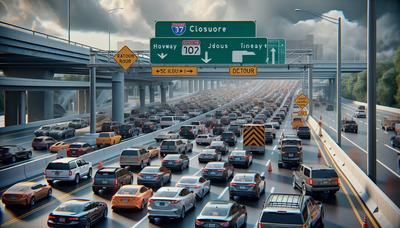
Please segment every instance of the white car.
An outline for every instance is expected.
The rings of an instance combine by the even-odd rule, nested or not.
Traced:
[[[79,183],[81,178],[85,176],[89,179],[92,177],[92,163],[84,160],[80,158],[72,157],[66,157],[68,158],[63,158],[52,161],[48,164],[45,170],[45,177],[50,186],[54,181],[58,180],[63,181],[73,181],[77,184]]]
[[[150,199],[148,203],[148,218],[151,223],[154,223],[155,218],[171,218],[184,219],[186,212],[196,207],[196,197],[194,193],[189,191],[187,188],[177,187],[161,187]]]
[[[160,133],[159,135],[155,136],[155,138],[156,142],[160,142],[166,139],[178,139],[179,137],[180,136],[176,133],[172,131],[170,131],[166,133]]]
[[[357,118],[366,118],[366,115],[365,110],[358,110],[354,113],[354,117]]]
[[[265,130],[265,132],[271,132],[271,135],[272,133],[274,140],[276,137],[276,129],[274,125],[276,122],[275,123],[271,122],[267,123],[264,124]]]
[[[206,194],[210,193],[211,185],[210,180],[206,180],[204,177],[198,176],[184,176],[176,183],[176,187],[184,187],[188,189],[192,192],[196,194],[197,199],[202,199],[204,198]]]
[[[213,135],[209,134],[201,134],[197,136],[195,141],[196,141],[197,146],[198,145],[210,145],[211,143],[215,138]]]

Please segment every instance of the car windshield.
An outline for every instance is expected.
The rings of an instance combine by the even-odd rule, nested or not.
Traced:
[[[35,142],[39,142],[43,141],[43,138],[36,138],[32,141]]]
[[[132,128],[130,125],[122,125],[121,127],[120,125],[120,130],[128,130]]]
[[[265,128],[272,128],[274,127],[270,124],[265,124],[265,126],[264,124]]]
[[[11,187],[6,191],[20,192],[19,191],[23,192],[29,190],[30,188],[30,186],[22,185],[15,185]]]
[[[51,170],[69,170],[69,164],[65,163],[62,163],[53,162],[49,163],[46,169]]]
[[[289,224],[303,224],[302,214],[298,213],[276,212],[264,212],[261,217],[260,221],[263,223],[282,224],[282,223]]]
[[[214,154],[215,152],[215,150],[213,149],[206,149],[204,150],[200,153],[207,154]]]
[[[178,193],[179,192],[173,191],[157,191],[154,195],[154,197],[169,197],[174,198]]]
[[[181,129],[185,131],[191,130],[192,128],[192,126],[182,126]]]
[[[76,123],[79,123],[80,121],[80,119],[75,119],[70,122]]]
[[[96,173],[96,177],[107,178],[115,178],[115,174],[116,173],[112,172],[99,171]]]
[[[181,155],[170,154],[172,155],[168,155],[163,159],[166,160],[175,160],[179,159],[179,156]]]
[[[158,167],[146,167],[144,168],[143,168],[141,172],[146,173],[158,173],[160,168]]]
[[[117,193],[117,194],[126,195],[134,195],[138,192],[138,188],[131,188],[133,187],[125,188],[123,187],[119,189]]]
[[[49,130],[52,128],[49,126],[44,126],[39,129],[41,130]]]
[[[250,175],[236,174],[234,177],[233,181],[238,182],[254,182],[254,175]]]
[[[60,212],[80,213],[81,212],[84,210],[84,206],[83,204],[73,203],[68,202],[60,205],[55,211]]]
[[[140,151],[136,150],[124,150],[123,152],[122,150],[121,156],[138,156],[138,152]]]
[[[223,168],[224,166],[224,164],[222,163],[207,163],[206,168],[212,168],[210,169],[215,168]]]
[[[337,172],[336,174],[335,170],[331,169],[321,169],[317,170],[313,170],[312,173],[312,178],[331,178],[338,177]]]
[[[301,130],[306,131],[310,129],[307,127],[299,127],[298,130]]]
[[[189,177],[186,177],[182,178],[179,182],[179,183],[186,184],[194,184],[198,182],[198,179],[196,178]]]
[[[222,147],[223,146],[223,142],[221,142],[213,141],[210,146],[213,147]]]
[[[198,138],[207,138],[209,136],[205,135],[199,135]]]
[[[0,147],[0,152],[6,153],[7,152],[11,149],[7,147]]]
[[[111,136],[107,133],[100,133],[99,136],[101,138],[107,138]]]
[[[283,145],[300,145],[300,141],[296,140],[284,140],[282,141]]]
[[[211,206],[206,206],[201,213],[201,215],[206,216],[223,216],[223,217],[227,216],[229,212],[229,208],[225,207]]]
[[[81,148],[82,146],[82,144],[71,144],[70,147],[72,149]]]
[[[244,151],[232,151],[231,154],[233,156],[243,156],[247,153]]]
[[[233,133],[222,133],[221,137],[222,135],[222,138],[228,138],[233,137]]]

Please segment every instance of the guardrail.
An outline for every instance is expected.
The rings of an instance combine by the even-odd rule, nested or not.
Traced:
[[[377,109],[379,110],[393,113],[398,114],[400,115],[400,109],[384,106],[380,105],[376,105]],[[353,104],[358,105],[365,105],[363,106],[367,107],[367,103],[356,101],[350,100],[342,97],[342,98],[343,101],[347,101]]]
[[[359,196],[364,202],[368,209],[375,218],[381,227],[393,227],[395,228],[400,227],[400,209],[391,200],[353,161],[336,143],[323,128],[322,131],[322,135],[321,139],[327,148],[327,151],[331,156],[337,165],[346,176],[347,179],[349,180]],[[318,135],[319,126],[316,120],[310,116],[308,118],[308,122],[312,130]]]
[[[198,121],[206,117],[207,114],[213,114],[215,111],[220,110],[237,102],[255,94],[261,87],[263,85],[259,85],[259,86],[250,92],[225,104],[218,108],[170,127],[166,128],[122,142],[118,144],[101,149],[81,156],[86,160],[95,164],[102,161],[118,156],[121,152],[122,149],[136,145],[142,145],[154,141],[154,137],[159,134],[164,132],[173,131],[177,131],[180,127],[184,125],[189,124],[193,121]],[[43,173],[48,163],[56,159],[56,155],[51,156],[30,161],[0,170],[0,189],[13,184],[39,175]]]

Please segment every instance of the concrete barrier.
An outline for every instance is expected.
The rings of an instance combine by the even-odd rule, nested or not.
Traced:
[[[400,109],[384,106],[378,105],[376,106],[378,110],[384,111],[396,114],[399,114],[400,113]],[[367,107],[367,103],[356,101],[351,100],[343,98],[342,99],[342,100],[347,101],[353,104],[358,105],[365,105],[363,106]]]
[[[329,135],[326,131],[322,129],[322,135],[321,139],[325,145],[334,161],[345,175],[348,180],[349,180],[359,196],[363,201],[369,210],[374,216],[381,227],[391,227],[395,228],[400,227],[400,210],[382,190],[372,181],[370,179],[336,143]],[[309,116],[308,121],[309,125],[314,132],[318,135],[319,126],[316,120]]]

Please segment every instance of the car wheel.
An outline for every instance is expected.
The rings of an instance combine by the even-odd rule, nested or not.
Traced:
[[[48,191],[47,196],[47,198],[50,198],[52,194],[52,190],[51,187]]]
[[[91,179],[92,175],[92,168],[90,168],[88,172],[87,177],[89,179]]]
[[[182,207],[180,218],[180,220],[184,220],[185,216],[185,207]]]
[[[76,174],[75,176],[75,180],[74,180],[76,184],[79,184],[80,180],[80,178],[79,174]]]
[[[150,157],[147,162],[147,166],[150,166]]]
[[[12,156],[11,161],[11,163],[15,163],[17,159],[16,160],[16,156]]]
[[[296,183],[295,176],[293,176],[292,185],[293,189],[296,189]]]
[[[278,163],[278,168],[282,168],[283,166],[283,164],[282,163]]]
[[[145,208],[146,204],[145,200],[142,200],[142,201],[141,205],[140,210],[143,210]]]
[[[150,217],[149,215],[148,219],[150,223],[155,223],[155,218],[154,217]]]
[[[51,187],[53,185],[54,181],[52,180],[47,180],[47,182]]]
[[[307,190],[305,185],[303,182],[302,189],[302,194],[305,195],[307,194]]]
[[[29,151],[26,155],[26,159],[31,159],[32,155],[31,151],[30,153]]]
[[[35,206],[36,202],[35,197],[33,196],[30,201],[30,205],[31,207]]]

